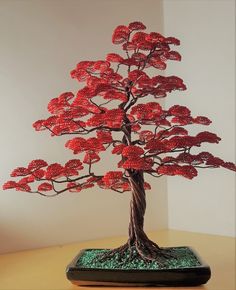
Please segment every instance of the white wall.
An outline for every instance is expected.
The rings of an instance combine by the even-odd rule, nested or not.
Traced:
[[[235,161],[235,71],[235,33],[234,29],[235,13],[235,2],[230,0],[164,0],[164,29],[166,35],[172,35],[181,39],[181,51],[183,58],[182,62],[170,65],[167,73],[181,76],[186,82],[188,90],[183,93],[170,96],[166,103],[168,107],[176,103],[184,104],[190,107],[194,115],[207,115],[213,122],[209,128],[202,127],[198,129],[208,129],[222,137],[220,144],[206,146],[203,150],[208,150],[228,161]],[[221,169],[202,170],[197,178],[190,182],[180,177],[168,177],[168,193],[169,227],[175,229],[233,236],[235,235],[235,173]]]
[[[0,33],[1,37],[0,56],[0,62],[1,104],[0,109],[1,143],[1,164],[0,185],[9,179],[9,174],[14,167],[26,165],[31,159],[42,158],[51,162],[63,162],[72,157],[71,151],[64,149],[64,140],[50,137],[48,133],[38,133],[33,130],[32,124],[35,120],[47,117],[46,107],[49,100],[62,92],[79,88],[76,81],[70,79],[69,73],[79,60],[101,59],[108,53],[117,49],[111,42],[111,35],[114,28],[120,24],[125,24],[137,20],[143,21],[151,31],[162,31],[162,15],[161,1],[151,0],[147,1],[137,0],[121,0],[117,1],[103,0],[59,0],[53,1],[29,0],[0,0]],[[78,194],[67,194],[51,199],[47,199],[21,192],[7,191],[0,191],[0,252],[14,251],[22,249],[40,247],[121,234],[126,235],[129,217],[129,195],[120,195],[113,192],[91,189]],[[167,227],[167,207],[166,182],[164,178],[162,181],[153,181],[153,189],[148,194],[148,206],[146,218],[146,229],[154,229]],[[107,157],[106,162],[111,162]]]

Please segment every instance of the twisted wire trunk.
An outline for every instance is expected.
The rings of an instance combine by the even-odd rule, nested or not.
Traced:
[[[146,196],[144,186],[144,182],[143,173],[139,171],[132,173],[129,170],[129,180],[132,192],[132,194],[130,204],[130,213],[129,234],[129,240],[130,244],[133,244],[143,233],[144,221],[144,217],[146,209]]]
[[[128,245],[130,247],[134,246],[140,256],[145,259],[151,260],[155,259],[161,250],[157,244],[148,238],[144,231],[144,217],[146,209],[146,196],[144,186],[144,180],[143,171],[137,170],[134,171],[128,170],[129,177],[128,178],[130,183],[132,194],[130,205],[130,213],[129,234]]]

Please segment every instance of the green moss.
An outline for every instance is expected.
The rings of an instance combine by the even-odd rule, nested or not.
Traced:
[[[169,269],[176,269],[194,267],[200,266],[201,264],[190,248],[186,247],[177,247],[173,248],[169,248],[174,257],[168,258],[162,258],[161,263],[157,261],[151,261],[147,262],[143,260],[140,256],[138,256],[135,250],[132,250],[132,259],[129,259],[130,255],[130,250],[126,250],[123,254],[116,254],[104,260],[100,259],[101,255],[109,251],[105,249],[89,249],[84,251],[77,262],[77,266],[80,268],[103,269],[112,269],[116,270],[120,269],[125,270],[146,270]]]

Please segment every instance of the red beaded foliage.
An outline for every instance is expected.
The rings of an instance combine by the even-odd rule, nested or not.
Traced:
[[[179,40],[173,37],[165,37],[159,33],[153,32],[145,32],[146,28],[143,23],[136,21],[127,25],[120,25],[113,31],[112,42],[121,46],[121,53],[107,53],[105,60],[79,62],[71,72],[71,77],[84,85],[76,93],[66,92],[51,100],[48,105],[49,117],[43,120],[36,121],[33,125],[36,131],[48,130],[52,136],[73,135],[64,145],[75,154],[82,154],[81,158],[75,158],[68,161],[63,165],[56,163],[49,164],[45,161],[40,159],[31,161],[27,167],[18,167],[11,173],[11,177],[18,177],[19,181],[8,181],[3,185],[3,189],[13,189],[36,193],[43,195],[52,196],[65,192],[79,192],[84,189],[97,185],[102,188],[122,192],[132,190],[129,177],[131,173],[140,172],[156,177],[164,175],[178,175],[191,179],[195,177],[199,168],[213,168],[222,167],[236,171],[235,163],[227,162],[204,151],[197,154],[191,154],[192,148],[199,147],[204,143],[217,143],[221,140],[216,134],[206,131],[200,132],[193,136],[186,128],[190,124],[208,125],[212,122],[206,116],[192,116],[190,109],[180,105],[174,105],[167,110],[158,103],[158,99],[166,97],[171,92],[176,90],[181,91],[186,90],[186,86],[181,78],[176,76],[163,76],[152,72],[156,70],[165,70],[169,60],[180,61],[182,56],[176,51],[171,48],[180,44]],[[117,155],[120,160],[117,165],[120,171],[111,171],[95,174],[96,164],[104,157],[107,150],[112,154]],[[144,189],[151,189],[150,184],[144,181],[143,185]],[[31,183],[38,183],[35,190],[31,188]],[[50,191],[56,192],[51,195]]]

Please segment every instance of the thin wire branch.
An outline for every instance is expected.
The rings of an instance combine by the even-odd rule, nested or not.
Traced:
[[[37,176],[36,177],[32,171],[32,175],[36,178],[37,181],[51,181],[55,183],[59,183],[57,184],[62,183],[69,182],[73,182],[84,179],[85,178],[90,177],[90,176],[95,174],[92,173],[88,175],[81,176],[73,179],[71,179],[67,177],[67,179],[65,180],[61,180],[49,179],[51,180],[44,178],[42,178],[38,179]]]
[[[110,189],[116,192],[120,193],[124,193],[125,191],[126,190],[121,191],[112,187]]]
[[[206,164],[206,166],[192,165],[193,166],[196,168],[204,168],[202,169],[209,168],[217,168],[218,166],[209,165],[208,167]]]
[[[89,170],[89,175],[93,175],[92,174],[91,170],[92,164],[90,159],[89,165],[88,172]]]
[[[158,175],[154,175],[154,173],[145,171],[143,172],[146,173],[156,178],[162,177],[164,174]]]
[[[145,155],[148,151],[144,154],[145,156],[145,158],[152,157],[154,157],[161,154],[173,153],[178,152],[185,152],[186,148],[182,149],[176,149],[169,151],[162,151],[147,155]]]

